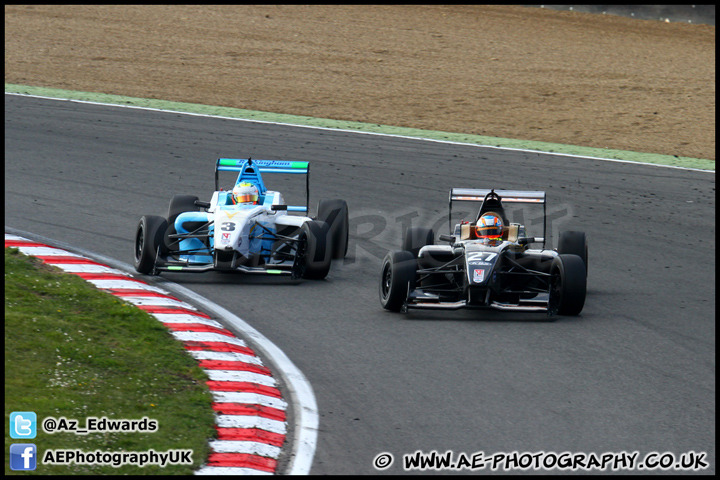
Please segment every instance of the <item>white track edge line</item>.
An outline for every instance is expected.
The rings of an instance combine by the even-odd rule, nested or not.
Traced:
[[[470,143],[411,136],[405,135],[363,131],[279,122],[206,114],[131,105],[125,105],[110,103],[95,102],[86,100],[70,99],[18,93],[12,92],[5,92],[6,95],[11,95],[70,102],[151,111],[211,118],[268,124],[339,132],[392,137],[414,140],[419,140],[440,143],[512,151],[542,154],[575,158],[650,166],[695,171],[715,174],[715,170],[710,170],[695,168],[627,160],[546,151]]]

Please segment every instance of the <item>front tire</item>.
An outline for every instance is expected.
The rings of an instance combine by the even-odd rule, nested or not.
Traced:
[[[569,254],[561,254],[554,258],[550,270],[550,274],[555,276],[551,284],[548,308],[548,316],[555,314],[573,316],[580,314],[584,306],[586,295],[586,275],[585,266],[580,256]]]
[[[146,274],[154,274],[156,258],[158,254],[162,255],[166,254],[163,237],[167,228],[167,221],[164,217],[146,215],[141,218],[136,231],[135,244],[135,259],[134,264],[135,268],[139,273]]]
[[[391,251],[385,256],[382,266],[379,293],[381,305],[388,310],[396,312],[400,311],[405,303],[409,291],[415,289],[416,277],[416,260],[412,253],[408,251]]]
[[[303,224],[301,234],[301,241],[305,242],[304,252],[305,260],[305,269],[303,274],[303,278],[316,280],[323,279],[328,275],[331,264],[332,245],[330,239],[327,224],[321,221],[309,221]]]

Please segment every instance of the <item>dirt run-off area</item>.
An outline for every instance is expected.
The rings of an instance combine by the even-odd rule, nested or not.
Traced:
[[[715,160],[715,27],[513,6],[370,5],[86,6],[40,5],[5,5],[5,83],[112,94],[396,126],[708,159]]]

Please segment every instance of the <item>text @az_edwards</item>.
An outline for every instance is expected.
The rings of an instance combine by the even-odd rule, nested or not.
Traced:
[[[146,433],[155,433],[158,429],[158,421],[147,417],[140,419],[109,419],[106,417],[87,417],[84,426],[79,425],[78,420],[61,417],[57,419],[53,417],[46,417],[41,424],[45,433],[52,434],[59,432],[68,432],[83,435],[90,433],[112,432],[127,433],[141,432]]]

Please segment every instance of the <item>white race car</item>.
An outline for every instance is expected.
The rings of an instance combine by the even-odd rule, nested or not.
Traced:
[[[139,273],[155,275],[165,271],[181,272],[234,271],[252,274],[288,275],[292,278],[322,279],[327,276],[333,258],[344,258],[348,250],[349,223],[347,203],[343,200],[320,200],[316,217],[290,214],[294,212],[308,213],[309,199],[309,162],[294,161],[238,159],[217,159],[215,170],[215,189],[210,202],[203,202],[193,195],[175,195],[170,203],[167,217],[147,215],[141,217],[135,236],[135,268]],[[261,173],[306,174],[306,206],[287,205],[280,191],[267,191]],[[232,190],[219,189],[218,173],[224,171],[239,172],[234,187],[252,185],[257,189],[254,202],[239,203]]]

